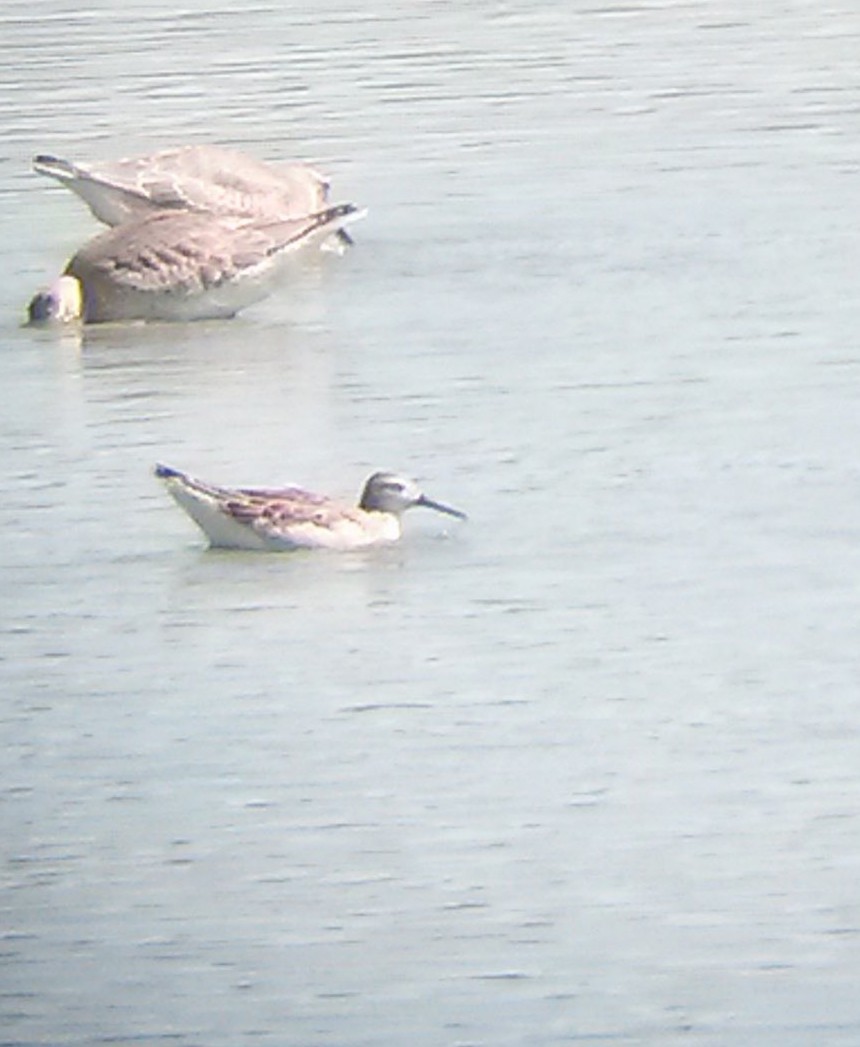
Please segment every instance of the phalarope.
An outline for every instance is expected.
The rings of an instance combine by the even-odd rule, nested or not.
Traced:
[[[34,171],[57,180],[82,198],[96,218],[108,225],[114,226],[162,210],[185,210],[250,217],[295,218],[323,211],[328,203],[329,182],[325,176],[307,164],[295,163],[276,168],[234,150],[210,145],[191,145],[94,165],[77,164],[51,155],[37,155],[33,161]]]
[[[422,506],[462,519],[467,519],[461,511],[427,498],[413,481],[389,472],[376,472],[366,481],[357,508],[343,505],[326,496],[295,487],[276,489],[232,489],[219,487],[197,480],[178,470],[160,464],[155,467],[155,475],[165,481],[169,493],[205,534],[213,547],[269,551],[286,551],[307,548],[351,550],[395,542],[401,537],[401,514],[411,507]]]
[[[37,294],[29,304],[30,323],[80,320],[86,323],[138,320],[190,320],[231,316],[246,307],[270,295],[284,267],[286,256],[307,244],[316,242],[346,221],[363,216],[353,204],[343,204],[302,218],[281,220],[254,219],[180,211],[164,211],[106,230],[84,245],[68,263],[62,276],[47,290]]]

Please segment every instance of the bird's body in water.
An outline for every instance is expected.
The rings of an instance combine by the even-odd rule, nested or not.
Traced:
[[[299,218],[325,210],[329,205],[329,180],[314,167],[303,163],[292,163],[281,166],[269,165],[236,150],[205,144],[175,147],[149,154],[92,164],[83,164],[46,154],[35,156],[32,166],[37,173],[53,178],[80,197],[98,220],[110,226],[120,225],[164,210],[182,210],[252,218],[283,219]]]
[[[301,218],[274,221],[182,211],[161,211],[110,229],[93,238],[70,259],[60,279],[32,299],[28,308],[30,323],[79,321],[85,323],[136,321],[181,321],[228,317],[267,297],[277,286],[289,258],[306,245],[316,243],[349,220],[362,216],[354,205],[344,204]]]
[[[347,506],[328,497],[297,487],[275,488],[224,488],[197,480],[180,471],[164,465],[158,465],[155,471],[177,502],[206,535],[212,546],[263,551],[282,551],[317,548],[352,550],[396,542],[401,536],[401,516],[409,507],[422,506],[465,520],[461,511],[427,498],[413,481],[389,472],[374,473],[366,482],[357,506]]]

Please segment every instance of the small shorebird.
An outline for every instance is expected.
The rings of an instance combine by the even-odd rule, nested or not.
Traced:
[[[388,472],[375,472],[365,483],[357,508],[343,505],[325,496],[294,487],[275,489],[228,489],[204,483],[166,465],[156,465],[155,475],[165,481],[169,493],[206,535],[212,547],[270,551],[287,551],[305,548],[352,550],[394,542],[401,537],[401,514],[411,507],[422,506],[462,519],[467,518],[461,511],[427,498],[413,481]]]
[[[57,180],[82,198],[96,218],[112,227],[163,210],[201,211],[206,213],[287,219],[316,213],[328,207],[329,181],[310,165],[296,163],[275,168],[235,150],[209,145],[191,145],[94,165],[77,164],[51,155],[37,155],[33,161],[34,171]]]
[[[80,320],[86,323],[139,320],[187,320],[227,317],[268,296],[276,285],[289,254],[330,234],[346,221],[363,215],[353,204],[343,204],[301,218],[289,219],[255,219],[181,211],[163,211],[111,228],[93,238],[70,259],[62,276],[47,290],[37,294],[29,304],[30,323]]]

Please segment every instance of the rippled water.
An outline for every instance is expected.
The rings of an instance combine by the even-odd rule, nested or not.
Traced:
[[[333,2],[185,7],[5,2],[0,18],[5,60],[0,71],[0,335],[2,522],[3,909],[0,992],[3,1044],[358,1045],[750,1044],[776,1046],[860,1043],[858,632],[860,376],[857,213],[860,202],[860,17],[853,3],[402,2],[375,9]],[[331,173],[336,197],[370,206],[348,257],[309,263],[291,288],[231,323],[95,329],[82,342],[19,327],[27,298],[96,227],[82,205],[28,171],[40,150],[92,160],[188,141],[233,143],[267,159],[310,159]],[[470,511],[466,528],[416,511],[399,547],[355,556],[210,553],[150,475],[159,458],[224,483],[297,481],[352,497],[371,468],[392,467],[420,477],[429,493]]]

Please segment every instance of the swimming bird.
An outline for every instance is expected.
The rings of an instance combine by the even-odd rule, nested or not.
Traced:
[[[351,550],[395,542],[401,537],[401,516],[409,507],[422,506],[462,519],[467,518],[461,511],[425,497],[415,482],[390,472],[376,472],[366,481],[357,507],[343,505],[326,496],[295,487],[277,488],[222,488],[193,478],[178,470],[159,463],[154,474],[165,482],[169,493],[206,535],[212,547],[268,551],[285,551],[314,548]]]
[[[287,257],[303,246],[320,240],[345,221],[361,217],[363,212],[351,204],[343,204],[298,219],[255,219],[180,211],[163,211],[111,228],[93,238],[71,258],[60,278],[48,290],[37,293],[28,306],[30,323],[80,320],[86,323],[139,320],[187,320],[227,317],[270,295],[283,271]]]
[[[100,222],[114,226],[164,210],[200,211],[215,214],[287,219],[318,213],[328,206],[329,180],[308,164],[294,163],[275,168],[235,150],[209,145],[191,145],[94,165],[77,164],[51,155],[37,155],[33,161],[34,171],[55,179],[78,195]]]

